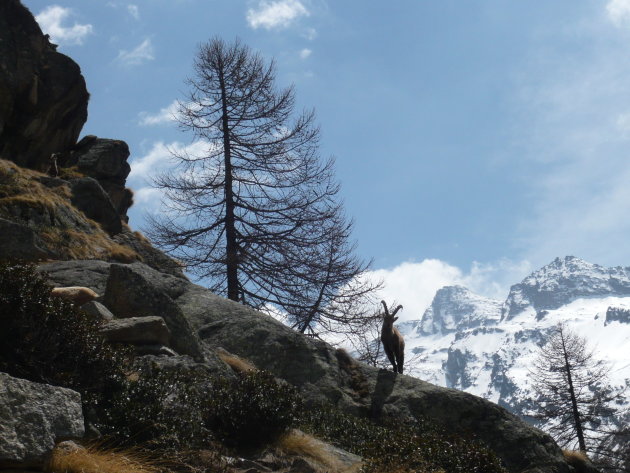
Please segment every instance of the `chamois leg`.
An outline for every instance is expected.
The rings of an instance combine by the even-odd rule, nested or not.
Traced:
[[[393,371],[396,372],[398,370],[395,357],[393,352],[389,347],[385,346],[384,345],[385,352],[387,356],[393,367]]]
[[[398,373],[402,374],[403,372],[404,354],[404,352],[403,352],[398,355],[396,362],[397,360]]]

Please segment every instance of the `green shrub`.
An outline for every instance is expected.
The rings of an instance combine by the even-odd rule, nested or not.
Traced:
[[[202,413],[203,399],[207,394],[202,390],[208,381],[203,375],[189,371],[141,370],[116,393],[107,409],[97,425],[101,433],[112,436],[118,444],[127,446],[140,444],[153,448],[177,449],[202,446],[210,439],[210,433],[205,427]]]
[[[395,471],[400,472],[433,471],[442,470],[446,473],[505,473],[498,458],[486,447],[477,441],[442,432],[427,422],[414,421],[402,424],[399,419],[379,425],[367,419],[358,418],[344,413],[332,407],[323,406],[306,412],[302,421],[302,429],[310,433],[333,443],[344,449],[361,456],[366,460],[363,472],[368,473]]]
[[[0,263],[0,363],[0,370],[17,377],[70,388],[81,393],[85,407],[94,408],[102,404],[108,396],[119,387],[124,380],[124,367],[128,358],[127,352],[108,345],[98,331],[100,323],[98,319],[80,311],[68,302],[50,295],[51,288],[32,264]]]
[[[248,373],[236,378],[214,378],[200,372],[155,370],[140,370],[136,381],[129,381],[124,389],[117,394],[98,427],[104,433],[113,436],[121,445],[134,445],[141,444],[156,448],[188,448],[201,447],[213,438],[232,448],[251,448],[272,442],[294,424],[301,406],[300,399],[294,388],[277,382],[270,374],[263,372]]]
[[[214,381],[212,391],[208,393],[205,416],[206,425],[216,434],[217,438],[229,446],[246,448],[259,446],[273,441],[295,424],[301,411],[301,398],[293,387],[277,382],[271,374],[261,371],[245,373],[235,379],[221,378]]]

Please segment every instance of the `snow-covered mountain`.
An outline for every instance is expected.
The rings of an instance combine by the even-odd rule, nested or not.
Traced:
[[[437,292],[431,305],[425,312],[421,319],[403,324],[399,328],[405,337],[407,350],[407,368],[412,374],[436,384],[464,390],[494,401],[520,415],[527,413],[531,398],[529,368],[540,346],[558,323],[563,322],[573,331],[584,337],[597,356],[611,364],[610,380],[615,385],[630,385],[630,267],[606,268],[568,255],[565,259],[558,258],[512,287],[505,302],[482,297],[461,286],[444,287]]]

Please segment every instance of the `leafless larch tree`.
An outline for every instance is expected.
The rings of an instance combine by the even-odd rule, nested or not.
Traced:
[[[586,453],[599,464],[612,464],[620,451],[611,444],[609,440],[621,434],[616,423],[616,401],[620,398],[621,392],[610,385],[608,377],[609,366],[596,359],[593,351],[588,348],[586,340],[573,332],[561,323],[554,328],[545,345],[542,346],[530,372],[536,394],[536,411],[531,414],[546,423],[548,429],[562,447],[576,449]]]
[[[314,111],[305,111],[294,117],[294,92],[292,87],[281,90],[275,88],[275,66],[237,40],[231,43],[215,38],[200,47],[194,66],[194,77],[188,80],[189,93],[180,103],[178,115],[181,128],[192,133],[205,150],[201,155],[175,153],[176,168],[155,178],[155,185],[165,192],[165,212],[152,219],[147,232],[157,244],[182,261],[190,272],[207,283],[211,289],[233,300],[261,309],[276,307],[285,313],[298,331],[316,333],[330,319],[357,325],[364,314],[358,307],[368,307],[360,299],[370,296],[376,285],[361,277],[370,265],[355,256],[351,239],[352,222],[347,219],[338,198],[339,186],[333,175],[333,159],[321,160],[319,154],[319,128],[314,124]]]

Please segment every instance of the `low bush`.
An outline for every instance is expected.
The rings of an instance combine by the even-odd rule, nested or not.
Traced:
[[[99,419],[96,426],[101,432],[116,440],[117,444],[126,446],[139,444],[155,449],[167,449],[172,450],[204,446],[212,437],[204,424],[202,411],[206,394],[202,388],[208,381],[199,373],[187,371],[156,370],[146,371],[141,370],[127,381],[123,388],[114,395],[110,404]]]
[[[480,442],[439,431],[436,427],[426,422],[415,421],[402,424],[400,420],[379,425],[369,420],[355,417],[328,406],[306,411],[300,428],[314,435],[327,440],[346,450],[361,456],[366,460],[364,469],[365,473],[395,472],[425,472],[443,471],[447,473],[506,473],[497,456]]]
[[[301,399],[296,390],[287,384],[277,382],[271,374],[263,371],[247,372],[234,379],[221,378],[214,381],[206,402],[205,417],[206,424],[222,442],[229,446],[247,448],[256,447],[273,441],[295,425],[302,409]]]
[[[50,296],[51,288],[32,264],[0,263],[0,365],[0,370],[17,377],[73,389],[81,393],[85,407],[94,408],[101,405],[107,397],[124,382],[124,368],[128,359],[128,351],[108,345],[99,333],[100,320],[81,311],[65,300]]]

